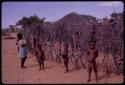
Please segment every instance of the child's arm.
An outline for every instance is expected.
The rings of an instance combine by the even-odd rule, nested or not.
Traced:
[[[35,51],[36,60],[39,61],[38,54],[37,56],[37,51]]]
[[[87,61],[89,61],[89,56],[88,58],[89,54],[89,51],[85,51],[87,52],[85,53]]]
[[[98,50],[96,50],[96,59],[98,56]]]
[[[35,52],[34,53],[37,59],[37,51],[35,47]]]
[[[18,53],[19,51],[19,45],[18,47]]]
[[[18,47],[17,46],[18,49],[18,53],[19,51],[19,46],[18,41],[17,39],[16,44]]]

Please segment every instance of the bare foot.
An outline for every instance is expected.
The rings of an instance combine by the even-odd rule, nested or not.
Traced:
[[[99,82],[97,78],[96,81],[97,82]]]
[[[63,72],[65,73],[69,72],[67,71]]]
[[[22,68],[21,66],[21,69],[26,68],[24,65]]]
[[[87,82],[90,82],[92,80],[88,79]]]
[[[39,72],[41,69],[42,68],[39,68]]]

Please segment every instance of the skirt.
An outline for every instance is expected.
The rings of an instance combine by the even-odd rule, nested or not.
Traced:
[[[20,47],[19,50],[19,55],[20,59],[25,58],[27,54],[27,48],[23,47]]]

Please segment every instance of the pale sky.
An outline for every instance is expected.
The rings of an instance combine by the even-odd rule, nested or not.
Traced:
[[[110,15],[113,11],[114,9],[117,12],[122,12],[124,9],[124,3],[119,1],[101,1],[91,1],[87,2],[83,1],[67,2],[62,1],[59,2],[55,1],[57,2],[3,2],[2,5],[2,28],[6,28],[10,26],[8,25],[15,25],[16,22],[24,16],[26,16],[28,17],[35,14],[41,18],[45,17],[47,21],[52,21],[50,22],[56,21],[61,18],[67,14],[71,12],[75,12],[79,14],[87,15],[91,15],[97,17],[95,18],[100,18],[109,17]]]

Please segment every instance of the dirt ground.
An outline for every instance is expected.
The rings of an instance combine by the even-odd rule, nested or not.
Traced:
[[[71,70],[67,73],[64,73],[64,68],[63,64],[59,64],[55,62],[53,62],[45,61],[45,70],[43,70],[39,71],[38,64],[34,56],[29,53],[28,56],[28,57],[25,63],[26,68],[25,69],[21,69],[20,66],[20,60],[18,55],[16,43],[16,39],[2,39],[2,83],[7,84],[46,84],[58,84],[75,84],[73,83],[79,84],[92,83],[96,83],[95,80],[94,74],[92,71],[92,81],[90,82],[86,82],[87,80],[87,73],[86,69],[80,68],[82,69],[76,70]],[[99,72],[99,82],[97,83],[122,83],[124,78],[124,76],[120,75],[121,76],[114,75],[116,74],[111,74],[109,78],[107,78],[103,72]]]

